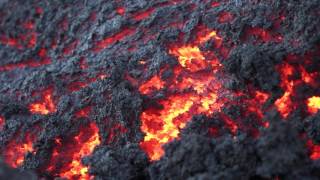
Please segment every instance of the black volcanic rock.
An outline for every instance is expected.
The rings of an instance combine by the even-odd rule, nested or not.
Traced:
[[[94,152],[91,157],[88,157],[82,161],[87,165],[90,165],[90,173],[95,176],[96,179],[137,179],[135,180],[142,179],[147,179],[147,175],[145,172],[145,168],[149,165],[148,159],[145,153],[140,149],[138,145],[129,144],[120,149],[114,150],[107,147],[101,147]]]
[[[0,144],[1,154],[7,151],[7,145],[14,139],[31,132],[36,136],[33,145],[34,152],[27,153],[23,164],[14,170],[0,164],[0,179],[35,179],[35,172],[39,178],[51,179],[60,177],[57,173],[48,171],[58,139],[66,140],[75,136],[81,128],[93,123],[97,125],[101,142],[90,156],[82,158],[83,163],[89,167],[89,173],[97,179],[258,179],[320,179],[320,162],[310,160],[306,142],[311,139],[315,144],[320,144],[320,124],[319,113],[312,115],[307,111],[306,98],[312,95],[319,95],[320,39],[320,0],[297,1],[293,0],[248,1],[236,0],[221,1],[205,0],[64,0],[0,0],[0,116],[5,119],[4,124],[0,131]],[[199,26],[204,26],[216,31],[223,41],[221,47],[217,42],[210,40],[200,47],[202,53],[212,52],[222,65],[220,70],[226,80],[223,85],[235,93],[251,93],[259,91],[270,95],[260,119],[256,116],[249,117],[245,115],[257,113],[255,108],[259,103],[253,103],[253,112],[247,113],[245,100],[234,98],[237,103],[231,102],[220,111],[210,116],[195,113],[185,128],[180,130],[180,137],[165,146],[166,153],[159,161],[151,162],[138,144],[145,138],[141,128],[141,114],[150,107],[163,108],[158,102],[170,95],[166,87],[149,96],[139,92],[139,85],[157,75],[169,85],[173,80],[174,68],[179,65],[177,58],[169,53],[170,46],[193,45]],[[299,81],[298,87],[294,89],[289,99],[294,101],[293,109],[286,120],[275,113],[267,114],[275,108],[274,103],[286,90],[279,84],[282,77],[277,68],[286,62],[298,69],[303,66],[308,73],[314,73],[314,86],[301,81],[301,74],[295,71],[291,78]],[[30,104],[41,100],[39,92],[48,87],[53,89],[52,97],[55,101],[56,111],[46,115],[32,114],[28,109]],[[239,127],[235,133],[230,130],[218,113],[226,113]],[[232,16],[231,20],[221,23],[219,19],[224,12],[229,12]],[[91,107],[91,112],[80,118],[75,115],[85,107]],[[153,12],[144,19],[136,20],[133,15]],[[286,57],[295,53],[299,58],[288,61]],[[263,122],[270,122],[269,127],[260,127]],[[256,137],[252,136],[248,129],[256,130]],[[118,12],[119,8],[124,8],[123,14]],[[61,162],[59,169],[67,162]],[[256,34],[247,32],[254,29]],[[221,4],[214,6],[214,1]]]

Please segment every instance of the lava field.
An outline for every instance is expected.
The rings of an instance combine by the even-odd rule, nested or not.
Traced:
[[[316,180],[320,178],[320,0],[292,0],[0,0],[0,179],[11,180],[60,180],[107,180],[111,179],[129,180],[225,180],[304,180]]]

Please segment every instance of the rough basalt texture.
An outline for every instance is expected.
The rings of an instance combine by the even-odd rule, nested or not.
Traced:
[[[21,142],[29,134],[32,140],[32,152],[25,151],[22,155],[23,162],[17,166],[18,170],[12,170],[0,164],[0,179],[9,177],[16,180],[20,178],[19,170],[26,170],[20,176],[34,178],[34,174],[45,179],[59,178],[66,162],[53,164],[56,152],[62,156],[79,152],[78,145],[67,145],[92,124],[96,124],[99,131],[100,142],[88,157],[81,157],[81,164],[89,167],[88,174],[98,179],[281,179],[320,179],[320,167],[319,160],[311,160],[307,144],[308,139],[315,144],[320,142],[320,129],[319,114],[308,114],[305,102],[309,96],[320,96],[320,78],[318,73],[313,78],[315,86],[305,83],[297,83],[292,93],[293,109],[286,118],[281,117],[274,104],[286,91],[282,85],[282,75],[277,68],[287,62],[286,57],[292,53],[298,56],[291,64],[304,67],[308,73],[317,73],[320,68],[320,33],[320,0],[295,1],[291,0],[257,0],[253,1],[237,0],[221,0],[217,6],[212,0],[79,0],[16,0],[0,1],[0,120],[4,119],[4,124],[0,124],[0,144],[2,157],[8,151],[11,142]],[[243,92],[249,96],[255,91],[262,91],[270,96],[263,105],[261,119],[256,115],[246,114],[249,105],[240,99],[234,98],[237,103],[229,103],[220,111],[237,121],[239,128],[234,132],[227,127],[217,111],[209,116],[202,114],[194,114],[178,139],[165,145],[165,155],[158,161],[149,161],[147,155],[139,145],[144,140],[144,134],[141,130],[141,114],[151,107],[163,108],[159,102],[168,96],[167,87],[147,95],[140,92],[139,87],[142,83],[160,73],[161,80],[170,82],[174,76],[174,67],[179,65],[178,59],[169,53],[170,46],[192,44],[196,39],[196,33],[200,25],[216,31],[223,41],[223,49],[212,48],[219,43],[210,40],[200,46],[201,51],[212,51],[222,65],[223,87],[235,93]],[[51,99],[56,107],[46,107],[49,112],[45,114],[40,114],[30,110],[31,104],[42,101],[47,88],[51,93]],[[301,79],[301,73],[295,72],[294,80]],[[225,11],[231,13],[231,18],[221,16]],[[304,57],[311,52],[310,58],[304,63]],[[268,128],[261,126],[265,122],[269,123]],[[81,111],[89,107],[88,113]]]

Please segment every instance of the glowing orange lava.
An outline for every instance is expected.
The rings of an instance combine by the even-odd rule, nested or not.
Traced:
[[[179,63],[180,63],[182,67],[186,68],[189,70],[194,72],[205,68],[206,67],[205,58],[200,51],[201,50],[197,47],[187,46],[182,46],[184,47],[175,48],[169,51],[169,53],[174,55],[178,57]]]
[[[33,103],[29,105],[29,111],[34,114],[38,114],[47,115],[47,114],[56,112],[56,107],[53,100],[53,90],[52,88],[48,88],[42,92],[42,96],[41,101]]]
[[[279,71],[281,75],[281,88],[285,91],[282,97],[278,99],[275,101],[275,105],[283,117],[286,118],[293,109],[293,105],[290,97],[292,96],[294,83],[290,78],[294,73],[294,68],[290,65],[286,63],[284,63],[279,69]]]
[[[308,100],[308,104],[307,102],[308,107],[308,111],[313,114],[317,113],[320,108],[320,97],[318,96],[312,96],[314,97],[310,97]]]
[[[139,91],[143,94],[148,94],[153,91],[155,90],[159,90],[163,88],[164,87],[164,83],[160,78],[159,76],[155,76],[150,79],[150,80],[139,87]]]
[[[282,116],[286,119],[289,114],[304,102],[293,97],[297,96],[297,87],[299,87],[303,84],[307,84],[314,88],[318,88],[317,78],[318,72],[314,72],[310,73],[304,68],[310,61],[309,52],[308,52],[302,56],[293,54],[289,54],[284,60],[286,61],[279,66],[278,67],[278,71],[280,75],[281,79],[281,87],[284,92],[282,97],[281,97],[275,101],[275,105]],[[316,113],[320,106],[319,97],[314,96],[306,100],[306,103],[308,107],[308,110],[311,114]]]
[[[33,144],[34,138],[32,137],[28,134],[26,134],[25,138],[21,140],[22,139],[15,139],[10,141],[8,145],[7,145],[3,155],[5,162],[12,167],[16,168],[21,165],[24,161],[25,154],[28,152],[32,152],[33,150]]]
[[[216,58],[207,58],[201,51],[198,46],[206,40],[213,38],[219,39],[216,35],[216,31],[210,31],[198,38],[195,44],[170,47],[169,53],[177,57],[179,64],[174,70],[173,80],[167,88],[167,91],[171,92],[166,98],[158,102],[162,107],[161,109],[151,108],[144,111],[141,115],[141,120],[142,122],[141,129],[145,134],[144,141],[140,143],[142,149],[146,151],[151,160],[158,160],[164,153],[162,146],[163,145],[171,141],[179,136],[180,129],[184,128],[187,122],[191,120],[192,116],[196,114],[204,114],[209,115],[218,110],[222,107],[223,103],[219,101],[218,92],[222,87],[219,81],[215,78],[215,74],[221,66]],[[163,84],[158,80],[158,76],[154,76],[151,80],[147,81],[140,86],[140,93],[149,95],[147,94],[151,91],[146,91],[151,87],[158,89],[163,88]]]
[[[91,154],[96,146],[100,144],[99,130],[95,123],[90,123],[88,127],[82,128],[79,133],[74,137],[64,142],[60,139],[56,139],[56,147],[53,152],[51,159],[50,164],[47,169],[48,171],[53,173],[57,176],[62,178],[71,179],[88,180],[92,178],[88,173],[88,167],[83,165],[81,161],[82,158]],[[55,169],[60,168],[61,169]]]

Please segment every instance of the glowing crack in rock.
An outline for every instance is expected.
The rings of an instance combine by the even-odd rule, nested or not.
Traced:
[[[34,114],[48,115],[48,114],[56,112],[56,107],[54,103],[53,96],[53,90],[52,88],[48,88],[42,92],[41,99],[40,101],[33,103],[32,102],[29,106],[29,111]]]

